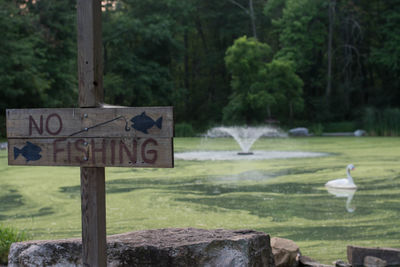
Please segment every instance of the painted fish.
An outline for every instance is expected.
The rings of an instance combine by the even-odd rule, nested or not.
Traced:
[[[25,146],[21,149],[19,149],[16,147],[14,147],[14,159],[18,159],[17,158],[20,154],[25,158],[27,162],[39,160],[42,156],[39,154],[42,150],[40,147],[28,141],[27,141]]]
[[[133,122],[132,126],[133,128],[146,134],[148,134],[147,130],[151,128],[155,125],[160,129],[162,128],[162,117],[159,118],[155,121],[151,118],[144,113],[146,112],[144,112],[140,115],[138,115],[132,118],[131,121],[132,122]]]

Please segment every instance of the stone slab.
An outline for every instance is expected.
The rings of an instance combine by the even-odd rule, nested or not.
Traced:
[[[313,259],[310,258],[306,256],[300,256],[299,259],[299,267],[332,267],[334,266],[328,265],[322,264]]]
[[[146,230],[114,235],[107,237],[107,266],[111,267],[118,266],[178,266],[189,266],[242,267],[249,266],[256,267],[260,266],[271,267],[275,265],[270,244],[270,238],[268,234],[249,230],[226,230],[222,229],[212,230],[189,228],[167,228],[169,229]],[[81,239],[66,239],[59,240],[32,241],[13,243],[10,249],[9,260],[9,267],[42,266],[82,266],[81,249],[82,251]]]
[[[347,246],[347,255],[349,263],[354,267],[363,266],[364,264],[364,258],[368,256],[372,256],[386,261],[387,266],[400,266],[400,249],[388,248],[374,248],[355,246]]]

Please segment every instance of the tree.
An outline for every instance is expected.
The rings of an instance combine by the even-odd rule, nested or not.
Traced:
[[[259,121],[266,117],[268,108],[266,107],[274,102],[274,98],[265,89],[266,84],[263,79],[265,75],[266,69],[265,63],[271,59],[271,50],[269,46],[260,42],[253,38],[248,38],[244,36],[234,41],[233,45],[227,49],[225,59],[226,67],[232,76],[231,86],[233,92],[230,98],[230,102],[224,109],[224,121],[237,121],[237,123],[250,123]]]
[[[249,28],[249,23],[248,16],[240,9],[228,1],[198,0],[191,0],[192,8],[189,19],[185,24],[189,26],[186,32],[185,52],[184,63],[178,61],[173,70],[174,77],[178,80],[175,87],[182,88],[181,94],[184,98],[175,100],[174,103],[180,107],[183,102],[185,106],[184,112],[180,112],[177,118],[191,123],[197,128],[204,129],[213,125],[221,123],[222,117],[222,108],[228,103],[228,97],[231,93],[231,89],[229,85],[230,78],[225,67],[224,58],[226,49],[230,46],[237,37],[242,36],[248,32]]]
[[[49,84],[49,88],[46,91],[45,107],[68,107],[76,105],[78,97],[77,70],[76,21],[76,0],[70,0],[57,1],[51,0],[27,0],[26,12],[35,16],[36,19],[35,24],[36,35],[39,40],[34,49],[42,53],[37,56],[45,61],[38,68],[41,73],[46,76],[46,80]]]
[[[303,82],[295,73],[292,66],[292,63],[274,59],[271,63],[271,50],[268,45],[260,42],[253,38],[248,38],[245,36],[236,40],[232,46],[227,49],[225,60],[227,69],[231,73],[232,77],[231,85],[233,93],[230,97],[230,101],[224,109],[224,119],[226,122],[247,123],[247,124],[261,122],[267,118],[272,116],[272,111],[276,115],[284,118],[288,116],[292,119],[295,111],[301,111],[303,107],[302,90]]]
[[[295,113],[302,112],[304,107],[303,92],[303,82],[299,76],[294,72],[293,63],[291,62],[279,60],[273,60],[272,62],[267,64],[267,76],[266,78],[268,82],[267,89],[275,96],[276,102],[273,108],[275,112],[279,117],[284,119],[289,117],[291,125],[295,116]]]
[[[365,62],[369,68],[365,74],[369,76],[368,83],[369,89],[368,96],[368,103],[383,108],[389,106],[399,106],[400,102],[400,82],[398,78],[400,75],[400,10],[399,1],[376,1],[365,7],[371,14],[371,19],[374,23],[375,28],[366,30],[370,51],[366,50],[371,54],[366,57],[369,62]]]
[[[257,123],[269,116],[275,116],[283,120],[300,118],[316,122],[347,120],[359,118],[366,105],[380,109],[399,106],[400,45],[398,25],[400,21],[398,1],[371,0],[367,1],[345,0],[228,0],[224,1],[202,0],[181,1],[177,0],[108,0],[101,2],[105,5],[103,14],[104,84],[106,101],[111,104],[135,106],[158,105],[173,105],[176,122],[189,122],[197,130],[203,130],[222,121]],[[0,41],[0,107],[3,115],[5,107],[72,106],[77,102],[75,0],[0,0],[0,25],[3,37]],[[246,38],[246,50],[239,45],[227,51],[237,38],[247,34],[258,39]],[[235,58],[230,65],[229,57]],[[242,55],[233,53],[237,49]]]
[[[12,1],[0,0],[0,27],[2,30],[2,37],[0,40],[0,105],[1,115],[5,115],[5,108],[28,107],[38,107],[43,104],[50,85],[47,80],[45,74],[40,71],[40,67],[44,64],[43,51],[36,48],[40,40],[35,33],[34,21],[35,17],[29,13],[24,13],[24,10],[19,8],[19,4]]]
[[[227,104],[231,89],[229,85],[229,76],[225,68],[224,59],[226,48],[231,45],[234,39],[246,33],[248,29],[248,18],[242,11],[228,1],[197,0],[181,1],[176,0],[160,1],[150,1],[124,0],[119,2],[115,7],[107,9],[103,14],[103,41],[105,56],[105,71],[104,84],[106,100],[111,103],[126,105],[158,105],[173,104],[176,122],[191,122],[195,128],[204,128],[216,123],[220,123],[222,116],[222,108]]]
[[[174,57],[179,57],[182,49],[181,44],[175,37],[180,34],[182,29],[177,22],[181,7],[168,2],[129,0],[131,1],[121,1],[115,10],[108,10],[104,15],[105,19],[104,28],[105,74],[104,80],[105,96],[107,102],[119,105],[137,106],[150,105],[166,105],[171,104],[173,92],[173,83],[169,67]]]
[[[329,116],[329,109],[325,101],[326,77],[327,73],[326,68],[321,66],[327,66],[326,61],[328,22],[327,1],[321,0],[286,0],[286,4],[283,8],[282,12],[282,16],[276,19],[272,22],[279,35],[280,46],[274,57],[276,59],[292,62],[294,70],[299,76],[304,83],[305,117],[310,120],[314,120],[321,121]]]

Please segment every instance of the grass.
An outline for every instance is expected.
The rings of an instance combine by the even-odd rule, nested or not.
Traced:
[[[176,161],[174,169],[148,169],[106,168],[107,234],[113,234],[136,230],[170,227],[193,227],[200,228],[253,229],[293,240],[299,245],[303,254],[328,264],[337,259],[346,259],[346,245],[400,247],[400,226],[397,221],[400,216],[400,138],[380,137],[357,138],[351,137],[317,137],[313,138],[264,139],[255,142],[254,150],[300,150],[332,153],[328,157],[255,161],[224,161],[220,162]],[[25,231],[34,239],[51,239],[71,237],[79,237],[81,232],[79,174],[79,168],[55,167],[7,167],[6,151],[0,151],[0,222]],[[350,214],[345,208],[346,200],[329,194],[323,186],[327,181],[345,176],[345,166],[351,162],[357,167],[352,176],[359,187],[350,204],[357,209]],[[175,138],[175,152],[190,150],[239,150],[238,146],[230,139]]]
[[[22,241],[28,238],[27,237],[24,231],[20,232],[17,230],[9,226],[6,226],[0,225],[0,264],[7,264],[8,262],[8,255],[9,249],[12,243]]]

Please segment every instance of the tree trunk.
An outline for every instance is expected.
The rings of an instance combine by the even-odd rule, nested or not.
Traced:
[[[254,38],[257,39],[256,22],[256,19],[254,11],[253,2],[253,0],[249,0],[249,14],[251,22],[252,29],[253,35]]]
[[[334,18],[335,12],[336,0],[331,0],[329,6],[329,22],[328,43],[328,64],[327,79],[327,83],[325,95],[327,100],[328,101],[331,94],[332,86],[332,50],[333,32]]]
[[[202,41],[203,47],[206,54],[208,51],[208,47],[205,35],[204,34],[203,28],[201,23],[199,19],[198,18],[195,20],[196,28],[196,29],[199,34]]]
[[[189,87],[189,47],[188,34],[188,30],[185,30],[184,33],[184,86],[188,91]]]
[[[289,102],[289,123],[292,128],[293,126],[293,116],[294,118],[293,103],[291,102]]]
[[[255,39],[257,39],[256,22],[256,18],[254,10],[253,1],[254,0],[249,0],[249,7],[248,9],[246,8],[242,5],[234,0],[230,0],[230,2],[237,6],[245,12],[250,18],[252,30],[252,34]]]

